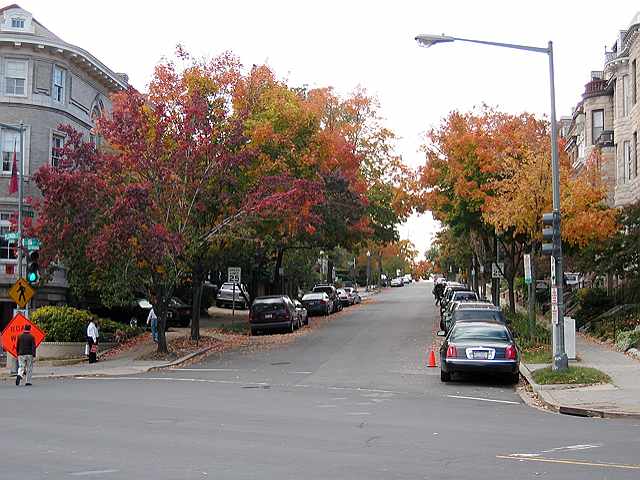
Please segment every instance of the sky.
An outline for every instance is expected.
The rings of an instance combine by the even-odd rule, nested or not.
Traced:
[[[593,70],[602,70],[605,46],[610,47],[640,9],[640,2],[629,0],[594,1],[590,0],[502,0],[395,1],[357,0],[293,0],[163,1],[30,0],[17,2],[46,27],[66,41],[88,50],[113,70],[127,73],[133,86],[144,91],[157,61],[173,55],[178,43],[197,56],[213,56],[230,49],[247,65],[266,63],[292,86],[333,87],[344,95],[360,84],[380,100],[386,125],[398,135],[397,151],[412,168],[424,164],[424,156],[419,150],[427,130],[436,126],[452,110],[466,111],[484,103],[514,114],[525,111],[547,116],[550,109],[547,55],[461,43],[441,44],[428,49],[418,47],[413,37],[421,32],[546,47],[548,40],[554,41],[557,117],[571,114]],[[400,229],[401,237],[410,239],[423,254],[439,227],[429,214],[412,216]]]

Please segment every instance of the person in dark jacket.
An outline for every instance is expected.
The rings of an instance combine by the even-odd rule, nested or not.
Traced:
[[[31,333],[31,326],[27,324],[24,327],[23,333],[18,336],[16,348],[17,349],[19,369],[16,379],[16,386],[19,385],[23,377],[25,378],[25,386],[31,386],[32,373],[33,367],[33,361],[36,355],[36,344],[34,336]]]
[[[435,298],[437,304],[441,302],[443,293],[444,293],[445,285],[442,283],[436,283],[433,290],[433,294]]]

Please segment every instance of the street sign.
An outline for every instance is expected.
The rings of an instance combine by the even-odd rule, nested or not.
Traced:
[[[559,321],[559,313],[558,306],[557,304],[553,305],[552,303],[552,323],[555,325],[557,325]]]
[[[41,246],[41,242],[38,239],[34,238],[24,238],[23,241],[23,245],[27,250],[31,251],[35,250],[39,250]]]
[[[497,265],[494,261],[494,263],[492,263],[492,278],[497,279],[495,278],[499,279],[503,278],[503,276],[502,272],[504,272],[504,263],[500,261]]]
[[[239,267],[229,267],[228,270],[228,282],[231,283],[241,283],[241,268]]]
[[[3,239],[4,240],[10,242],[16,242],[18,239],[18,232],[9,232],[2,235]]]
[[[552,256],[550,257],[551,261],[551,284],[554,285],[556,284],[556,261],[554,256]]]
[[[16,345],[18,336],[24,331],[24,326],[28,324],[31,325],[31,332],[35,339],[36,347],[42,342],[45,337],[45,333],[21,313],[17,313],[12,319],[2,332],[1,337],[3,349],[13,356],[17,358],[17,352]]]
[[[524,254],[524,265],[525,283],[527,284],[531,284],[532,282],[531,267],[531,258],[530,254]]]
[[[557,287],[553,286],[551,288],[551,304],[556,306],[557,308],[558,302],[558,291]]]
[[[24,308],[35,294],[35,291],[27,281],[27,280],[23,278],[19,278],[9,290],[8,294],[20,308]]]

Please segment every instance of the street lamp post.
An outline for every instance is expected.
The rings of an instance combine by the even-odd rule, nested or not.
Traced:
[[[0,122],[0,128],[19,132],[20,136],[20,159],[18,167],[18,217],[17,262],[18,266],[17,275],[17,279],[22,278],[23,274],[23,254],[22,250],[23,244],[22,226],[23,202],[23,175],[24,153],[24,126],[22,121],[18,127]],[[10,355],[7,355],[7,365],[9,368],[11,374],[17,374],[17,360]]]
[[[558,134],[556,121],[554,76],[553,43],[549,41],[547,47],[538,47],[455,37],[444,35],[435,35],[423,34],[415,37],[416,42],[425,47],[429,47],[441,43],[447,43],[456,41],[493,46],[546,54],[549,61],[549,74],[551,113],[550,117],[551,127],[552,173],[553,205],[553,212],[557,219],[557,233],[554,239],[554,244],[555,280],[555,286],[557,293],[557,302],[558,321],[553,324],[553,370],[563,370],[568,368],[568,359],[565,351],[564,338],[563,264],[560,230],[561,209],[560,204],[560,179],[558,149]]]
[[[370,280],[371,270],[371,265],[370,261],[371,253],[369,250],[366,252],[367,260],[367,282],[366,291],[369,291],[369,287],[371,282]]]

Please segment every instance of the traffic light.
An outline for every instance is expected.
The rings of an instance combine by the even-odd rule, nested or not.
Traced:
[[[29,255],[26,278],[28,282],[32,285],[37,284],[40,278],[39,271],[39,267],[38,263],[39,255],[38,251],[32,251]]]
[[[543,238],[542,250],[542,254],[551,256],[555,254],[556,244],[556,239],[559,234],[559,215],[554,211],[553,213],[544,213],[542,218],[543,226],[544,226],[542,234]]]

